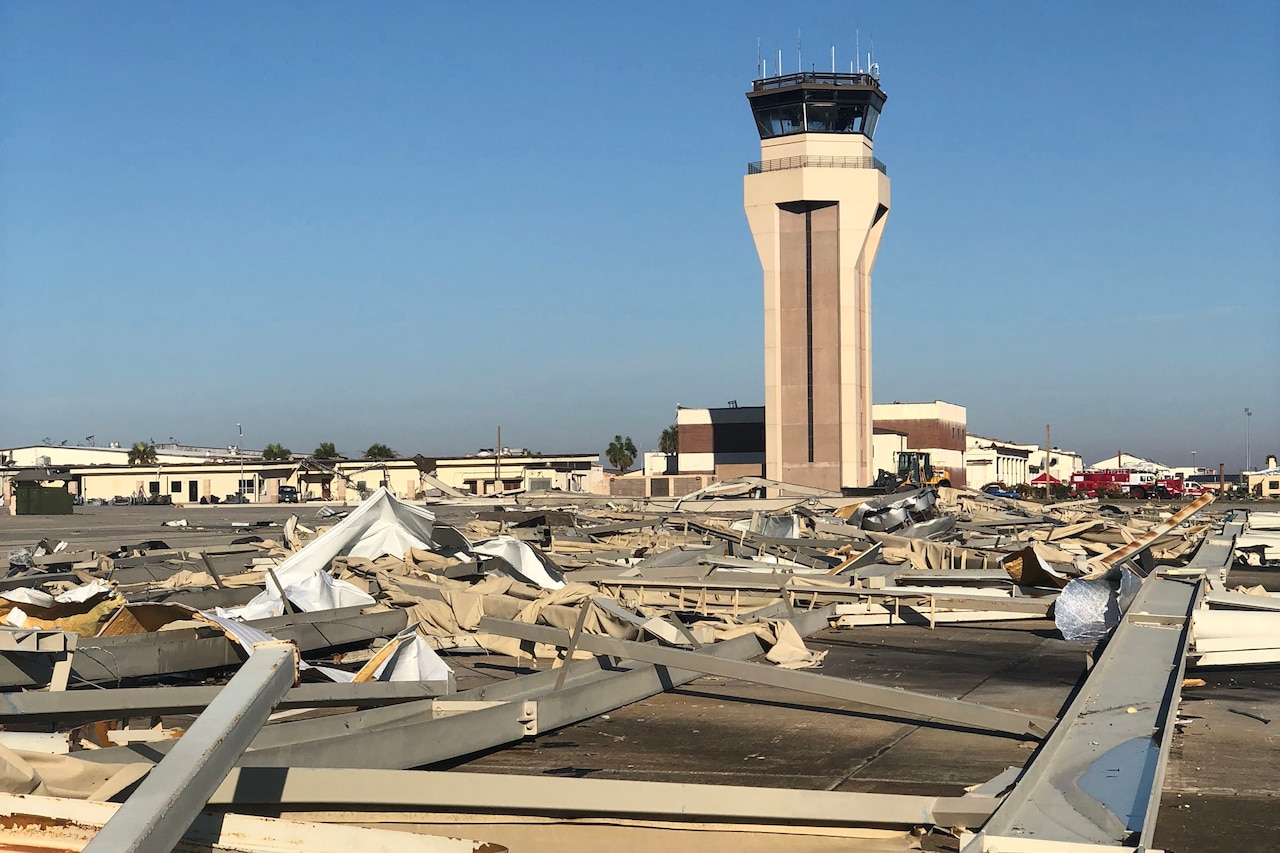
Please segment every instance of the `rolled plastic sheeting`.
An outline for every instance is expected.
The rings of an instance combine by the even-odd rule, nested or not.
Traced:
[[[1061,591],[1055,604],[1055,625],[1066,640],[1076,643],[1096,645],[1119,623],[1121,614],[1118,593],[1118,584],[1104,578],[1091,579],[1072,579]]]

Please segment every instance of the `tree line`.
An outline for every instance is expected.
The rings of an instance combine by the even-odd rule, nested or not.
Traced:
[[[128,452],[128,465],[155,465],[158,457],[155,445],[149,442],[136,442]],[[361,458],[368,460],[381,460],[398,458],[398,453],[385,443],[373,443],[363,454]],[[269,461],[286,461],[293,458],[293,452],[281,443],[270,443],[262,450],[262,459]],[[335,460],[347,458],[341,455],[333,442],[321,442],[310,455],[315,460]]]
[[[618,434],[608,446],[605,454],[610,464],[622,473],[626,473],[634,463],[638,450],[631,437]],[[152,465],[156,463],[157,453],[155,446],[149,442],[137,442],[128,451],[128,465]],[[658,443],[659,451],[668,454],[678,453],[678,426],[673,424],[661,431]],[[387,444],[378,442],[370,445],[360,457],[367,460],[381,460],[398,458],[399,454]],[[269,461],[287,461],[293,457],[293,452],[281,443],[269,443],[262,450],[262,459]],[[320,442],[310,456],[317,460],[336,460],[348,458],[338,452],[333,442]]]

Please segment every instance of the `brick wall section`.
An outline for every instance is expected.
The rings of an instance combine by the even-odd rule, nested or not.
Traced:
[[[702,475],[690,476],[658,476],[647,478],[615,478],[610,481],[610,496],[641,498],[648,496],[655,497],[680,497],[703,488],[716,480],[714,477]]]
[[[889,420],[877,419],[874,427],[893,430],[907,435],[907,445],[909,449],[926,448],[936,448],[962,451],[966,450],[966,429],[964,424],[936,419],[904,420]]]
[[[750,423],[686,424],[678,426],[678,451],[683,454],[700,453],[715,453],[719,454],[738,453],[764,453],[764,422]]]
[[[610,494],[614,496],[627,497],[646,497],[646,490],[647,482],[645,478],[614,478],[610,483]]]
[[[714,428],[712,424],[683,424],[678,427],[678,447],[680,453],[714,453]]]
[[[696,476],[688,476],[686,477],[676,477],[672,478],[672,487],[671,492],[673,496],[677,497],[685,495],[703,488],[712,478]]]

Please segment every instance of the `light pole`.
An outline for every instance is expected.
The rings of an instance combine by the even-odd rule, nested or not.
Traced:
[[[237,494],[238,498],[237,503],[243,502],[244,492],[243,493],[244,471],[243,442],[243,432],[241,423],[237,423],[238,435],[237,454],[239,458],[239,476],[237,486]]]
[[[1197,451],[1191,451],[1193,474],[1198,474],[1198,470],[1196,467],[1196,455]]]
[[[1252,413],[1250,409],[1246,407],[1244,411],[1246,418],[1246,455],[1245,470],[1252,470],[1251,459],[1250,430],[1250,426]]]

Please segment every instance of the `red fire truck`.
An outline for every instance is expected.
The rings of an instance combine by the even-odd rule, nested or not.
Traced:
[[[1118,494],[1127,497],[1141,500],[1151,497],[1161,497],[1169,499],[1180,499],[1185,491],[1182,478],[1159,478],[1155,473],[1130,469],[1105,469],[1076,473],[1071,476],[1070,485],[1073,495],[1093,497]]]

